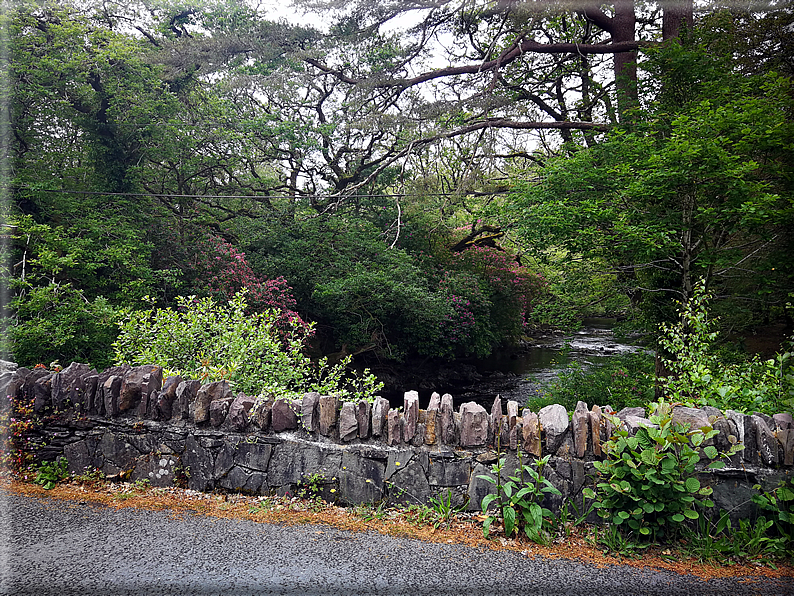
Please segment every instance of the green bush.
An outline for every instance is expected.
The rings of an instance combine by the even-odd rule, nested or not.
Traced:
[[[66,458],[62,456],[55,461],[49,462],[42,462],[39,467],[32,470],[37,473],[33,483],[43,486],[44,489],[49,490],[53,488],[58,483],[64,480],[68,477],[68,463]]]
[[[543,475],[543,469],[549,463],[550,455],[535,460],[537,471],[529,465],[523,463],[520,449],[518,449],[519,468],[515,470],[515,474],[503,482],[502,475],[506,459],[501,457],[492,467],[491,474],[477,476],[495,485],[496,492],[485,496],[481,504],[483,512],[487,516],[483,526],[484,537],[488,537],[492,523],[501,516],[504,527],[505,536],[510,537],[514,531],[518,533],[523,531],[529,539],[537,543],[544,544],[548,542],[552,525],[553,513],[542,505],[543,498],[550,494],[559,496],[562,494]],[[496,502],[496,514],[489,514],[489,506]]]
[[[699,449],[710,460],[730,456],[740,448],[734,446],[729,453],[721,453],[712,445],[704,445],[706,441],[717,434],[716,430],[689,429],[687,425],[680,425],[672,422],[672,405],[662,400],[653,406],[654,412],[649,419],[658,428],[639,428],[633,437],[626,430],[619,428],[604,446],[607,457],[604,461],[597,461],[593,463],[600,476],[596,494],[589,488],[583,492],[587,498],[596,499],[595,507],[601,516],[618,526],[625,524],[630,530],[644,536],[661,537],[674,535],[687,519],[696,520],[700,515],[695,506],[714,507],[713,502],[708,498],[713,489],[701,486],[694,469],[700,461]],[[707,468],[714,470],[725,466],[722,461],[712,461]],[[613,417],[613,423],[618,427],[620,421]]]
[[[744,362],[727,364],[722,360],[716,347],[718,333],[715,329],[715,320],[709,317],[708,308],[709,296],[703,284],[699,282],[691,299],[679,311],[679,321],[672,325],[662,325],[660,343],[671,357],[662,359],[671,374],[662,380],[666,396],[670,399],[698,406],[713,406],[723,410],[730,409],[746,412],[762,412],[770,415],[785,411],[791,411],[794,407],[794,354],[788,351],[777,354],[775,358],[763,360],[756,357]]]
[[[298,320],[289,320],[286,330],[283,319],[276,310],[247,316],[244,292],[240,292],[226,305],[218,304],[209,298],[177,297],[178,309],[162,308],[128,312],[121,324],[121,332],[114,346],[117,363],[161,365],[169,374],[177,374],[204,381],[227,380],[234,389],[254,395],[294,398],[308,391],[337,394],[343,400],[374,399],[375,393],[382,387],[366,369],[362,377],[350,378],[346,370],[349,358],[335,365],[328,364],[326,358],[314,363],[302,352],[313,328]]]
[[[536,411],[541,407],[553,403],[561,404],[569,411],[574,410],[577,402],[581,400],[589,404],[610,405],[617,411],[625,407],[644,406],[654,399],[654,358],[645,352],[638,352],[612,356],[602,363],[586,367],[579,363],[574,363],[561,371],[556,379],[544,387],[543,403],[536,398],[526,406]]]

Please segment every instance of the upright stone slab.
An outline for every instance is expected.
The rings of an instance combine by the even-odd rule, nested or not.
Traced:
[[[175,404],[172,410],[172,420],[175,421],[189,419],[191,406],[195,400],[198,391],[201,386],[201,382],[197,380],[187,380],[180,383],[177,387]]]
[[[239,393],[230,406],[228,417],[233,428],[238,431],[242,431],[249,425],[249,413],[256,402],[256,398]]]
[[[440,424],[440,416],[441,396],[434,392],[431,397],[425,416],[424,422],[426,426],[425,439],[425,444],[429,445],[433,445],[439,442]]]
[[[399,411],[395,410],[389,410],[387,420],[387,444],[394,446],[400,444],[402,433],[401,417]]]
[[[794,466],[794,428],[786,429],[786,436],[784,440],[783,447],[783,454],[784,459],[783,464],[786,466]]]
[[[33,385],[33,391],[34,405],[33,410],[36,414],[40,413],[48,406],[52,403],[52,382],[56,375],[51,372],[37,379]],[[93,376],[94,382],[96,386],[96,376]],[[13,373],[5,373],[9,376],[13,376]]]
[[[155,409],[155,405],[158,398],[159,391],[154,390],[148,393],[143,392],[139,403],[136,409],[138,418],[143,419],[151,418]]]
[[[313,433],[317,431],[319,426],[319,404],[320,394],[316,392],[305,393],[301,403],[301,422],[304,429],[308,432]]]
[[[501,396],[497,394],[495,397],[491,407],[491,422],[489,436],[489,444],[496,445],[496,440],[501,428],[503,415],[502,408],[502,403]]]
[[[100,388],[98,386],[99,375],[90,375],[84,378],[84,379],[88,412],[92,414],[104,415],[104,405],[102,401]]]
[[[379,437],[387,433],[386,422],[390,407],[388,400],[379,396],[375,398],[372,410],[372,435],[375,437]]]
[[[507,413],[508,425],[511,429],[515,427],[517,423],[517,419],[519,414],[519,406],[518,402],[510,399],[507,403]]]
[[[177,398],[176,393],[177,388],[183,381],[182,376],[168,376],[163,383],[162,391],[158,392],[156,403],[154,404],[155,411],[154,419],[161,420],[167,421],[171,419],[173,414],[173,405]]]
[[[139,403],[143,395],[150,395],[151,391],[156,390],[160,390],[162,386],[162,368],[158,366],[146,365],[132,368],[124,375],[123,381],[119,397],[119,409],[121,413],[135,408]]]
[[[468,402],[461,405],[460,411],[461,419],[460,445],[463,447],[481,446],[486,444],[488,432],[488,417],[485,408],[474,402]]]
[[[777,428],[783,430],[787,429],[794,428],[794,416],[790,413],[780,413],[772,415],[772,417]]]
[[[725,418],[735,426],[736,436],[735,434],[738,443],[744,444],[745,434],[744,430],[745,420],[745,414],[731,410],[725,410],[724,413]]]
[[[440,410],[441,402],[441,396],[437,392],[433,392],[430,399],[429,404],[427,409],[428,411],[433,410],[437,411]]]
[[[282,432],[288,430],[294,430],[298,428],[298,420],[295,412],[288,400],[284,399],[276,399],[273,404],[271,412],[271,427],[274,432]]]
[[[510,450],[515,451],[517,450],[519,441],[519,432],[521,429],[520,419],[516,419],[517,421],[516,425],[510,428],[509,433],[509,446]]]
[[[411,439],[411,444],[417,447],[420,447],[425,444],[426,430],[426,424],[423,422],[418,422],[416,426],[416,431],[412,440]]]
[[[195,423],[199,424],[209,421],[210,405],[212,401],[228,398],[232,396],[230,387],[226,381],[218,381],[210,383],[201,386],[197,393],[192,406],[192,416]]]
[[[541,409],[538,413],[539,422],[546,439],[546,452],[554,455],[562,445],[566,437],[567,432],[569,428],[569,421],[566,409],[562,405],[556,404],[551,404]]]
[[[590,425],[593,450],[593,454],[597,457],[602,456],[602,439],[606,441],[606,437],[601,437],[604,431],[603,422],[604,421],[600,407],[594,404],[588,415]]]
[[[761,462],[759,448],[759,432],[754,417],[746,415],[742,415],[744,419],[745,448],[742,452],[744,461],[757,466]]]
[[[353,440],[357,437],[358,429],[358,422],[356,416],[356,406],[351,402],[344,402],[342,405],[339,417],[339,432],[341,440],[347,442]]]
[[[338,412],[338,398],[335,396],[321,396],[319,399],[319,424],[318,428],[321,435],[326,436],[330,436],[336,427]]]
[[[370,403],[364,400],[360,400],[356,406],[356,417],[358,429],[358,435],[360,439],[365,440],[369,438],[370,434],[371,410],[372,408]]]
[[[268,431],[271,425],[272,415],[272,409],[274,404],[274,400],[271,396],[265,399],[258,399],[251,411],[249,418],[257,428],[264,432]]]
[[[210,422],[211,426],[216,428],[225,422],[234,399],[233,395],[228,397],[210,402]]]
[[[111,417],[115,417],[119,415],[120,411],[118,405],[118,399],[122,383],[122,378],[115,376],[111,376],[106,380],[102,386],[102,395],[106,416]]]
[[[589,412],[587,408],[587,404],[579,400],[572,417],[572,429],[574,444],[574,451],[577,457],[582,458],[586,454],[588,443],[588,434]]]
[[[403,439],[406,443],[410,443],[416,432],[416,426],[418,422],[419,404],[419,399],[418,392],[414,391],[409,391],[404,394],[404,406],[403,410],[404,426],[403,430],[404,434]]]
[[[454,417],[453,402],[452,396],[449,394],[443,394],[441,401],[440,419],[441,423],[441,439],[444,444],[451,445],[455,444],[456,440],[456,430]]]
[[[506,421],[507,431],[507,443],[511,450],[516,450],[519,442],[519,434],[517,428],[519,424],[519,407],[518,402],[510,399],[507,403],[507,417]]]
[[[522,427],[523,443],[523,451],[537,457],[541,457],[541,435],[539,421],[537,414],[532,412],[528,409],[523,409],[523,423]]]
[[[762,463],[768,466],[776,466],[779,460],[778,451],[778,442],[775,436],[765,420],[758,415],[751,416],[757,430],[757,447],[760,459]]]
[[[51,395],[52,403],[55,409],[62,409],[71,403],[79,412],[84,411],[84,377],[97,373],[88,365],[74,362],[54,376],[51,383]],[[35,370],[29,375],[31,386],[29,393],[33,394],[32,385],[39,378],[51,374],[46,371]]]

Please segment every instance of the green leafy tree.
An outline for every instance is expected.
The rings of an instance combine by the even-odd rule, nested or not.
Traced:
[[[507,206],[508,214],[522,229],[523,237],[541,259],[552,249],[563,250],[572,259],[588,258],[607,263],[626,292],[651,321],[670,320],[669,298],[687,299],[693,294],[695,282],[700,277],[721,293],[740,299],[730,304],[748,313],[741,302],[751,300],[760,315],[781,306],[793,279],[791,266],[783,256],[791,245],[791,146],[794,130],[786,115],[792,108],[789,80],[772,74],[744,77],[732,74],[729,62],[674,44],[650,54],[647,66],[655,96],[646,109],[637,113],[635,125],[613,131],[605,142],[565,159],[551,160],[534,181],[518,182],[514,201]]]

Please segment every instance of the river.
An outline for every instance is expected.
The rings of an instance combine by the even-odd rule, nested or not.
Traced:
[[[516,400],[522,405],[530,395],[543,393],[543,386],[552,381],[567,365],[578,363],[586,367],[596,365],[613,356],[642,350],[638,336],[618,337],[613,330],[615,319],[593,319],[583,320],[583,325],[578,331],[567,333],[549,331],[536,333],[530,341],[517,348],[501,350],[484,359],[471,359],[459,362],[458,367],[467,367],[472,382],[462,381],[447,386],[437,385],[432,389],[419,386],[420,407],[426,408],[433,390],[451,394],[456,408],[462,403],[472,401],[484,406],[488,411],[497,393],[505,400]],[[394,407],[402,405],[402,394],[395,393],[388,396]]]

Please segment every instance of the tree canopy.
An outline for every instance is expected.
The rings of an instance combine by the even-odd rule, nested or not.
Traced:
[[[649,322],[670,319],[672,298],[687,299],[696,279],[705,276],[735,326],[781,317],[792,290],[791,105],[792,10],[787,4],[698,7],[679,1],[568,4],[548,1],[348,2],[301,0],[294,9],[318,11],[328,18],[324,30],[275,18],[243,0],[17,2],[2,18],[9,42],[9,135],[3,140],[10,200],[4,218],[13,229],[6,281],[12,290],[8,348],[22,364],[78,359],[108,365],[120,315],[147,307],[146,295],[168,308],[181,295],[228,299],[247,286],[249,307],[317,323],[313,350],[372,359],[479,357],[521,338],[535,325],[593,314],[639,314]]]

